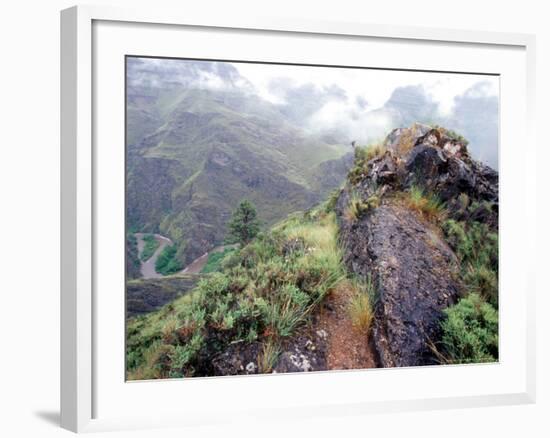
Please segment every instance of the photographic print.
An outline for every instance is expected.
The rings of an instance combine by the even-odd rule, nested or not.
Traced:
[[[499,76],[492,75],[127,56],[126,65],[126,379],[140,380],[498,362]]]

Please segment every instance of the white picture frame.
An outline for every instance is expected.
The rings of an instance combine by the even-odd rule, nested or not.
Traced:
[[[116,25],[131,27],[135,37],[147,25],[151,35],[186,29],[202,34],[232,32],[241,38],[305,39],[311,36],[337,39],[339,44],[368,42],[415,47],[432,47],[444,49],[448,43],[461,50],[467,70],[500,73],[499,64],[488,59],[467,60],[469,51],[484,50],[502,53],[502,64],[512,63],[501,90],[504,96],[501,121],[511,120],[507,102],[516,101],[521,116],[515,128],[503,133],[503,149],[512,140],[521,140],[526,153],[535,149],[533,129],[535,40],[532,35],[389,26],[357,23],[315,22],[304,19],[244,18],[230,21],[216,16],[195,16],[188,11],[136,10],[89,6],[78,6],[61,11],[61,420],[61,427],[77,432],[186,425],[228,421],[241,418],[308,417],[315,415],[361,414],[367,412],[395,412],[407,410],[531,403],[535,401],[534,274],[528,259],[518,263],[514,271],[503,275],[508,284],[514,284],[521,293],[502,304],[501,316],[519,321],[515,337],[501,337],[501,346],[517,349],[517,364],[504,360],[493,368],[464,366],[441,372],[432,366],[421,370],[382,370],[376,374],[363,372],[321,373],[307,377],[299,375],[247,378],[195,379],[185,390],[214,394],[220,389],[256,395],[260,386],[273,394],[272,406],[238,406],[227,412],[215,405],[205,411],[207,398],[196,400],[193,414],[182,415],[183,409],[167,412],[163,406],[148,407],[148,415],[130,414],[102,407],[107,397],[117,404],[123,392],[106,393],[107,382],[120,378],[120,370],[106,378],[107,354],[97,354],[103,347],[107,315],[103,309],[107,300],[97,300],[98,285],[109,284],[111,277],[101,268],[107,248],[101,240],[101,208],[97,208],[106,196],[101,180],[111,183],[121,169],[105,169],[105,154],[97,156],[97,147],[111,131],[96,126],[102,123],[103,94],[98,93],[98,81],[104,81],[103,69],[94,64],[104,55],[120,57],[127,49]],[[408,394],[398,388],[386,397],[346,397],[346,388],[383,378],[389,372],[394,382],[410,379],[459,379],[462,372],[483,382],[496,375],[495,383],[474,393],[466,386],[463,391],[440,388],[427,397],[412,389]],[[504,196],[502,215],[508,215],[510,240],[505,242],[501,256],[502,267],[511,266],[513,249],[533,247],[535,239],[535,211],[519,208],[516,213],[506,209],[507,202]],[[528,205],[535,205],[534,194],[536,175],[522,165],[514,177],[520,181],[517,188],[507,181],[506,170],[511,161],[505,152],[501,159],[502,194],[519,197]],[[148,400],[166,392],[172,396],[182,389],[182,381],[127,383],[122,379],[119,386],[132,389],[124,396],[136,398],[140,393]],[[275,391],[301,385],[333,389],[312,396],[300,404],[287,404]],[[423,69],[448,71],[455,59],[438,68],[438,59],[426,60]],[[242,45],[239,59],[254,58],[261,48],[252,44],[250,50]],[[514,228],[525,221],[521,241],[512,239]],[[124,148],[113,134],[117,156]],[[107,55],[106,37],[113,52]]]

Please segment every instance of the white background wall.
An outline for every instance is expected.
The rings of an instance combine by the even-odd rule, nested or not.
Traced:
[[[58,429],[59,377],[59,19],[59,10],[73,5],[73,1],[57,0],[4,1],[0,17],[0,274],[0,435],[7,437],[22,436],[31,437],[69,436],[68,432]],[[323,419],[289,423],[232,425],[221,429],[209,427],[183,431],[114,433],[107,436],[262,436],[423,436],[469,437],[474,436],[550,436],[550,406],[548,320],[546,312],[550,303],[546,281],[549,258],[546,250],[550,245],[545,225],[550,224],[547,204],[549,147],[545,131],[550,115],[548,110],[550,69],[550,30],[544,1],[530,0],[518,2],[467,0],[448,2],[440,0],[394,1],[340,0],[331,2],[286,0],[264,1],[233,0],[229,1],[183,1],[155,0],[154,6],[191,8],[223,15],[245,14],[394,24],[536,33],[538,38],[537,69],[537,118],[539,149],[531,164],[538,173],[539,224],[538,281],[538,400],[537,405],[463,410],[374,415],[359,418]],[[125,5],[146,5],[153,2],[135,0],[94,2],[100,4]],[[519,154],[523,145],[517,144]]]

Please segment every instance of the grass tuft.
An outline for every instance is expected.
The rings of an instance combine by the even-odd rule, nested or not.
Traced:
[[[427,193],[421,188],[417,186],[412,186],[408,192],[405,201],[409,208],[418,212],[424,216],[427,219],[434,222],[439,222],[443,220],[447,217],[447,212],[445,206],[435,194]]]
[[[271,373],[273,369],[276,364],[278,359],[281,352],[279,347],[277,343],[272,339],[268,339],[263,345],[262,349],[259,353],[257,357],[257,361],[258,365],[259,373]]]
[[[376,289],[370,275],[364,280],[355,279],[350,281],[350,283],[352,290],[352,294],[348,309],[352,324],[355,328],[368,333],[372,324],[374,317],[373,305],[376,294]]]
[[[359,219],[370,210],[376,208],[380,205],[380,199],[377,195],[373,195],[369,197],[365,202],[362,198],[357,192],[353,191],[352,190],[348,204],[343,214],[344,218],[349,222],[353,222]]]

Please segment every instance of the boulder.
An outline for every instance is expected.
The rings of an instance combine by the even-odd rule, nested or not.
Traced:
[[[226,375],[258,374],[258,368],[257,359],[261,349],[261,344],[257,342],[250,343],[242,342],[230,344],[224,351],[215,356],[212,360],[213,375],[221,376]]]
[[[326,344],[328,334],[323,330],[318,330],[317,332],[299,336],[293,339],[289,339],[283,346],[283,350],[273,370],[276,373],[303,372],[317,371],[326,370]]]

